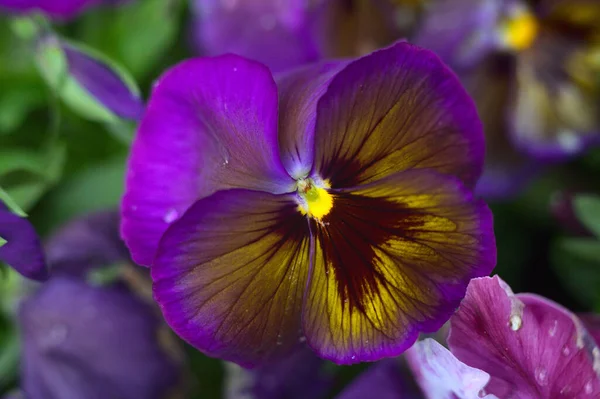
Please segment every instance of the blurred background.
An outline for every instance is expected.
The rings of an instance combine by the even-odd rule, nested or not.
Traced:
[[[42,285],[25,280],[8,268],[3,268],[0,281],[0,397],[24,386],[38,398],[238,398],[334,397],[369,365],[339,367],[301,353],[299,364],[263,371],[260,384],[237,368],[206,356],[183,344],[164,324],[152,299],[148,271],[133,265],[118,235],[118,211],[129,147],[153,84],[163,71],[187,57],[234,52],[266,63],[274,73],[330,57],[357,57],[402,39],[433,49],[456,73],[474,99],[485,127],[487,142],[486,170],[477,190],[493,208],[499,262],[495,270],[516,292],[533,292],[549,298],[576,312],[600,311],[600,198],[600,83],[600,2],[593,0],[558,1],[444,0],[64,0],[38,1],[0,0],[0,198],[15,212],[28,217],[43,240],[53,277]],[[297,395],[284,389],[300,376],[323,382],[311,393]]]

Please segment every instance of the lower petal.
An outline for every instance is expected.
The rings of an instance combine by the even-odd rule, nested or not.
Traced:
[[[357,363],[398,355],[413,344],[420,331],[436,331],[450,316],[464,295],[468,281],[473,277],[487,275],[495,265],[495,246],[492,228],[492,216],[485,204],[472,198],[471,193],[455,178],[423,170],[403,172],[369,185],[347,190],[333,190],[333,206],[330,213],[312,227],[315,234],[313,268],[303,311],[303,327],[309,345],[325,358],[341,364]]]
[[[309,234],[306,220],[297,209],[297,205],[290,196],[237,189],[218,192],[197,202],[167,230],[161,242],[152,272],[155,298],[161,307],[167,322],[181,337],[206,354],[232,361],[247,367],[263,364],[288,352],[297,344],[300,337],[301,299],[305,288],[309,265]]]

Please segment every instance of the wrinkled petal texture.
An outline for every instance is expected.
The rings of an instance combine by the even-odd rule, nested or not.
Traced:
[[[297,178],[306,178],[312,168],[314,155],[314,137],[317,105],[318,101],[325,92],[332,78],[345,66],[345,62],[329,62],[316,64],[294,70],[277,77],[277,84],[279,91],[279,145],[282,161],[290,176]]]
[[[256,189],[279,193],[292,191],[294,182],[286,173],[278,154],[277,131],[277,88],[269,70],[261,64],[232,55],[211,58],[201,58],[184,61],[164,74],[155,86],[132,148],[126,182],[126,190],[122,205],[122,235],[132,254],[133,260],[142,265],[151,265],[160,238],[171,222],[177,219],[195,201],[221,189],[236,188]]]
[[[300,337],[300,319],[302,300],[310,263],[309,256],[310,236],[306,219],[299,211],[291,195],[275,195],[263,192],[236,189],[221,191],[194,204],[166,233],[161,242],[156,261],[151,270],[154,283],[154,294],[170,326],[183,338],[206,354],[235,362],[246,367],[258,366],[289,352],[297,343]]]
[[[484,203],[474,199],[469,191],[456,178],[440,175],[429,170],[414,170],[402,172],[369,185],[347,190],[333,190],[333,209],[320,223],[313,223],[312,230],[315,237],[312,275],[304,302],[303,325],[308,344],[321,356],[343,365],[398,355],[413,344],[419,332],[434,332],[448,319],[464,295],[469,279],[489,274],[495,265],[496,256],[491,213]]]
[[[69,19],[74,17],[82,12],[87,8],[102,2],[99,0],[0,0],[0,10],[4,8],[10,11],[19,12],[35,12],[40,11],[53,18],[60,19]]]
[[[270,0],[231,1],[211,0],[195,0],[193,4],[195,13],[194,34],[200,53],[208,55],[216,55],[229,52],[256,60],[267,65],[275,72],[281,71],[317,60],[320,56],[315,40],[312,36],[308,5],[305,0],[274,1]]]
[[[406,352],[406,357],[419,385],[428,399],[478,399],[482,398],[491,399],[499,399],[493,395],[478,396],[484,388],[490,379],[489,374],[480,370],[468,366],[461,362],[447,349],[430,337],[417,343]]]
[[[64,51],[68,64],[69,72],[82,87],[109,110],[119,117],[134,120],[138,120],[142,117],[144,110],[144,105],[140,95],[127,85],[120,76],[107,65],[99,60],[94,58],[75,47],[64,42],[60,45]]]
[[[329,180],[333,188],[351,187],[377,180],[397,172],[413,168],[427,168],[458,177],[471,189],[479,177],[483,166],[484,144],[482,129],[474,104],[451,71],[431,52],[406,43],[398,43],[353,62],[335,76],[324,96],[319,100],[315,136],[315,160],[314,171],[323,179]]]
[[[166,353],[159,343],[159,328],[165,328],[151,306],[142,303],[126,291],[115,288],[90,287],[83,281],[61,277],[52,279],[31,297],[26,299],[20,309],[18,321],[22,335],[23,349],[21,368],[21,385],[28,399],[74,399],[78,398],[95,399],[117,398],[128,399],[163,399],[177,382],[180,375],[180,365]]]
[[[42,281],[47,279],[49,275],[47,266],[44,257],[43,249],[39,238],[34,228],[27,219],[18,216],[10,212],[0,201],[0,238],[6,241],[0,248],[0,262],[4,262],[13,268],[22,275],[33,280]]]
[[[572,314],[558,305],[538,296],[529,294],[513,295],[508,286],[496,276],[492,278],[482,278],[473,280],[468,287],[466,296],[457,312],[451,319],[451,330],[448,342],[452,353],[465,364],[487,372],[492,377],[485,391],[501,398],[515,397],[527,399],[582,398],[597,398],[600,394],[600,379],[598,375],[598,365],[600,361],[600,350],[587,334],[580,321]]]

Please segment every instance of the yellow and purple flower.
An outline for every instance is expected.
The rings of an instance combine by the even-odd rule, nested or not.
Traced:
[[[151,267],[154,295],[170,325],[180,336],[205,353],[247,366],[261,365],[286,354],[302,337],[319,356],[345,365],[399,354],[412,345],[420,331],[436,331],[456,309],[471,278],[489,274],[495,264],[496,251],[490,210],[471,193],[483,165],[483,135],[475,107],[456,78],[431,52],[403,42],[351,62],[332,62],[308,66],[278,77],[276,82],[266,66],[234,55],[187,60],[169,70],[156,84],[132,148],[122,209],[122,234],[136,262]]]
[[[486,168],[480,187],[481,192],[490,196],[502,196],[518,189],[539,170],[538,163],[560,160],[579,154],[591,145],[600,143],[600,82],[597,77],[600,73],[600,2],[592,0],[548,0],[536,1],[514,0],[443,0],[431,4],[413,42],[435,51],[459,76],[476,103],[485,128],[487,149]]]

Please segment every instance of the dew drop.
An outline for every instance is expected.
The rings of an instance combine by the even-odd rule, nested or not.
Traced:
[[[547,383],[547,379],[548,375],[547,374],[547,370],[543,368],[537,368],[535,372],[535,377],[540,386],[545,386]]]
[[[570,352],[571,352],[568,346],[564,346],[562,350],[562,354],[565,356],[569,356]]]
[[[585,384],[584,389],[585,393],[587,394],[591,394],[593,390],[592,381],[589,381]]]
[[[238,68],[237,67],[233,67],[233,72],[237,72],[238,70]]]
[[[353,354],[351,357],[352,360],[355,360],[356,358],[355,354],[354,356]]]
[[[170,208],[164,216],[163,218],[164,222],[169,224],[176,220],[178,217],[179,216],[177,210],[174,209],[174,208]]]
[[[556,320],[554,320],[552,325],[548,332],[548,333],[550,337],[554,337],[557,331],[558,323],[558,321]]]
[[[522,319],[519,315],[515,314],[510,317],[510,327],[513,331],[517,331],[521,328],[522,324]]]

